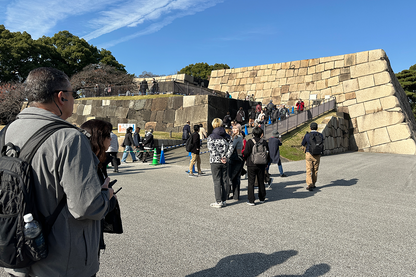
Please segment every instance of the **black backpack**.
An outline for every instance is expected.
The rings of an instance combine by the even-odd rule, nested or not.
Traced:
[[[191,152],[193,147],[192,140],[192,135],[190,135],[186,141],[185,146],[187,152]]]
[[[317,132],[310,132],[309,135],[309,152],[313,155],[321,155],[324,149],[323,139],[321,134]]]
[[[5,143],[5,134],[9,125],[6,126],[0,133],[0,267],[13,268],[19,268],[26,267],[43,258],[37,250],[33,239],[26,239],[23,232],[25,223],[23,217],[25,214],[32,213],[34,219],[38,221],[41,225],[44,238],[47,246],[47,237],[57,217],[66,203],[66,196],[61,200],[53,214],[45,218],[37,209],[35,194],[35,190],[31,162],[34,155],[43,142],[56,131],[63,128],[76,127],[64,122],[54,121],[41,128],[20,149],[11,143]],[[9,151],[14,152],[12,156],[6,156]]]

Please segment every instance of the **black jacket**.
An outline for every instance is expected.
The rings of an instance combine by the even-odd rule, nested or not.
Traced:
[[[192,142],[191,140],[192,146],[191,153],[198,154],[200,153],[200,142],[201,144],[199,133],[197,132],[193,132],[191,136],[192,138]]]
[[[134,142],[132,137],[132,133],[131,132],[127,132],[129,133],[126,133],[124,141],[124,145],[129,146],[134,146]]]
[[[255,165],[251,160],[251,155],[254,144],[254,143],[251,138],[246,142],[246,146],[243,153],[245,161],[246,160],[247,167],[251,166],[266,167],[266,165]],[[269,152],[268,143],[263,138],[263,145],[266,146],[267,151]],[[259,138],[255,138],[253,139],[257,142],[261,139]],[[268,161],[270,161],[270,157],[268,154]]]

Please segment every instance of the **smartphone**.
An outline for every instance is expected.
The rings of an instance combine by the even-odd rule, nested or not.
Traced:
[[[110,188],[114,187],[113,186],[117,181],[117,179],[116,179],[112,181],[111,181],[108,186]]]

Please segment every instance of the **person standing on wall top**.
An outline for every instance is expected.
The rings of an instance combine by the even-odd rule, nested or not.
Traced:
[[[183,132],[182,137],[183,143],[186,143],[187,139],[190,137],[191,133],[190,125],[190,121],[188,120],[184,126],[183,128]]]
[[[313,121],[310,125],[311,132],[305,135],[302,142],[302,146],[306,147],[305,151],[306,155],[305,154],[306,166],[306,178],[307,190],[312,191],[316,186],[318,171],[320,163],[320,158],[323,153],[324,149],[323,143],[324,139],[323,135],[317,131],[319,125]]]
[[[148,88],[148,84],[146,80],[144,78],[143,80],[140,84],[140,91],[142,95],[146,95],[146,92]]]
[[[153,78],[152,83],[152,89],[151,87],[152,94],[157,94],[155,93],[159,92],[158,82],[154,79],[156,78]]]

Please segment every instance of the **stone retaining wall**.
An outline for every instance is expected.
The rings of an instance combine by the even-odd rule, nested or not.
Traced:
[[[266,104],[271,98],[276,105],[282,103],[293,106],[300,97],[309,106],[313,99],[321,99],[332,96],[336,97],[338,111],[348,114],[352,124],[354,135],[350,137],[353,141],[349,143],[355,145],[359,150],[371,152],[381,152],[416,155],[416,123],[404,91],[398,82],[392,70],[386,54],[382,49],[336,56],[240,68],[212,71],[209,88],[230,93],[233,98],[244,99],[247,94],[255,94],[256,100]]]
[[[327,117],[322,123],[318,125],[318,132],[321,132],[325,138],[324,143],[324,154],[327,155],[334,154],[338,154],[347,151],[349,148],[349,121],[343,118],[333,117]]]
[[[246,111],[251,107],[249,101],[245,101],[205,95],[194,95],[192,96],[173,96],[169,97],[134,100],[87,100],[79,99],[75,100],[73,114],[67,121],[79,126],[87,120],[95,118],[105,120],[111,123],[115,128],[120,123],[130,123],[135,124],[142,129],[147,129],[151,128],[155,131],[171,132],[181,132],[187,120],[191,120],[191,125],[198,124],[202,124],[209,131],[212,129],[211,122],[213,118],[217,117],[224,118],[226,111],[230,111],[233,120],[239,107],[242,106]]]

